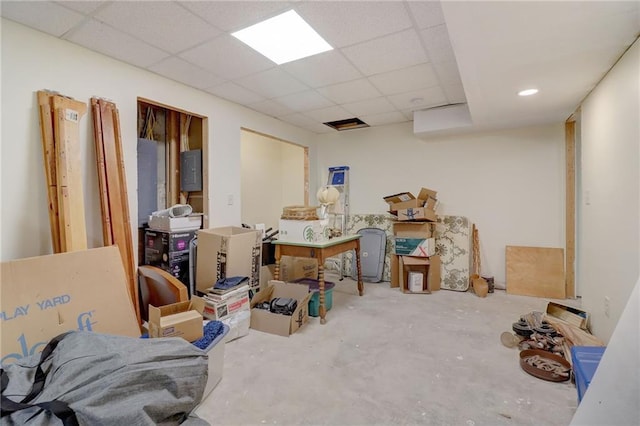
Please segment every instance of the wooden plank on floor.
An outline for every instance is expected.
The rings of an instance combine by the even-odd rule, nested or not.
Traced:
[[[506,246],[506,289],[508,294],[512,294],[559,299],[566,299],[566,293],[564,267],[564,252],[562,248],[527,247],[518,246]]]
[[[48,207],[53,253],[60,253],[61,249],[58,210],[58,204],[56,168],[56,159],[54,129],[54,123],[52,109],[52,98],[54,93],[47,91],[38,91],[37,95],[39,110],[40,123],[44,162],[44,169],[47,187]]]
[[[84,202],[82,164],[80,145],[79,123],[87,108],[85,103],[57,95],[53,99],[54,134],[55,140],[58,211],[61,251],[67,252],[87,249],[87,241]]]

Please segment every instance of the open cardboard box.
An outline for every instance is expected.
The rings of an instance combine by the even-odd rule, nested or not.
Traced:
[[[409,192],[405,192],[388,196],[382,198],[389,204],[389,211],[393,214],[398,214],[401,210],[421,208],[425,208],[427,210],[435,211],[437,200],[437,191],[422,187],[417,198]]]
[[[310,299],[313,294],[308,291],[308,287],[296,284],[288,284],[282,281],[271,280],[268,285],[256,294],[251,301],[251,313],[250,328],[257,330],[287,337],[294,333],[308,321],[308,305]],[[297,300],[297,306],[292,316],[273,313],[267,310],[255,308],[256,304],[269,301],[277,297],[293,298]]]
[[[427,258],[421,257],[399,256],[399,269],[401,285],[401,289],[403,293],[420,293],[427,294],[440,289],[440,272],[441,264],[439,256],[432,256]],[[422,291],[414,292],[409,290],[408,279],[409,272],[418,272],[423,274],[422,282],[423,286]]]
[[[203,312],[205,304],[205,300],[197,296],[192,296],[191,300],[158,307],[149,305],[149,336],[153,338],[162,337],[181,337],[190,342],[200,339],[203,335]]]
[[[130,296],[121,256],[116,246],[99,248],[9,261],[0,263],[0,279],[2,283],[0,288],[1,346],[2,363],[10,363],[41,351],[52,338],[62,333],[73,330],[89,331],[134,337],[140,337],[140,328]]]

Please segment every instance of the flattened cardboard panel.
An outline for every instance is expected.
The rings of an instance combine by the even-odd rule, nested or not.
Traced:
[[[2,362],[10,363],[32,354],[40,352],[51,338],[70,330],[92,331],[110,334],[139,337],[140,331],[135,311],[128,293],[128,285],[122,260],[117,246],[99,248],[10,261],[0,263],[0,274],[2,285],[0,289],[1,348]]]
[[[506,289],[508,294],[512,294],[559,299],[566,298],[564,267],[564,252],[562,248],[525,247],[520,246],[506,246]]]

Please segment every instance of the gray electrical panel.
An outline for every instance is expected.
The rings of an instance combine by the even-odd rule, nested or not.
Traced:
[[[180,190],[184,192],[189,192],[202,191],[202,150],[191,150],[187,151],[180,152]]]

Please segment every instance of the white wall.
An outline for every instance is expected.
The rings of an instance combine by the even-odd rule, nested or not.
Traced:
[[[115,101],[120,113],[129,202],[132,227],[136,226],[137,209],[136,140],[137,97],[146,98],[208,117],[209,157],[202,159],[209,164],[209,227],[241,224],[240,191],[240,134],[243,127],[307,146],[313,145],[315,135],[181,84],[3,19],[1,23],[2,39],[2,90],[1,193],[2,216],[0,222],[1,244],[0,259],[5,260],[51,253],[51,248],[45,182],[36,98],[36,90],[51,89],[85,102],[95,95]],[[82,157],[84,161],[84,187],[89,247],[102,246],[101,227],[91,116],[87,114],[81,121]],[[226,205],[230,194],[235,200],[233,205]],[[316,155],[312,146],[309,157]]]
[[[326,182],[328,166],[350,165],[350,213],[384,213],[388,208],[382,196],[410,190],[415,196],[422,186],[437,190],[440,203],[438,214],[466,216],[478,226],[481,245],[483,275],[493,275],[498,283],[505,283],[505,245],[520,245],[564,248],[564,129],[562,124],[549,126],[434,138],[426,141],[414,136],[411,123],[346,131],[336,134],[326,134],[318,137],[318,182]]]
[[[242,169],[241,177],[242,211],[242,222],[248,224],[264,223],[269,228],[278,229],[283,206],[304,204],[304,148],[299,146],[247,131],[243,131],[241,147]]]
[[[632,47],[587,98],[581,108],[581,167],[580,174],[582,194],[579,215],[578,244],[580,292],[583,308],[592,314],[592,332],[605,341],[609,339],[639,275],[640,237],[640,89],[640,42],[636,41]],[[605,297],[610,297],[610,316],[605,315],[604,303]]]

